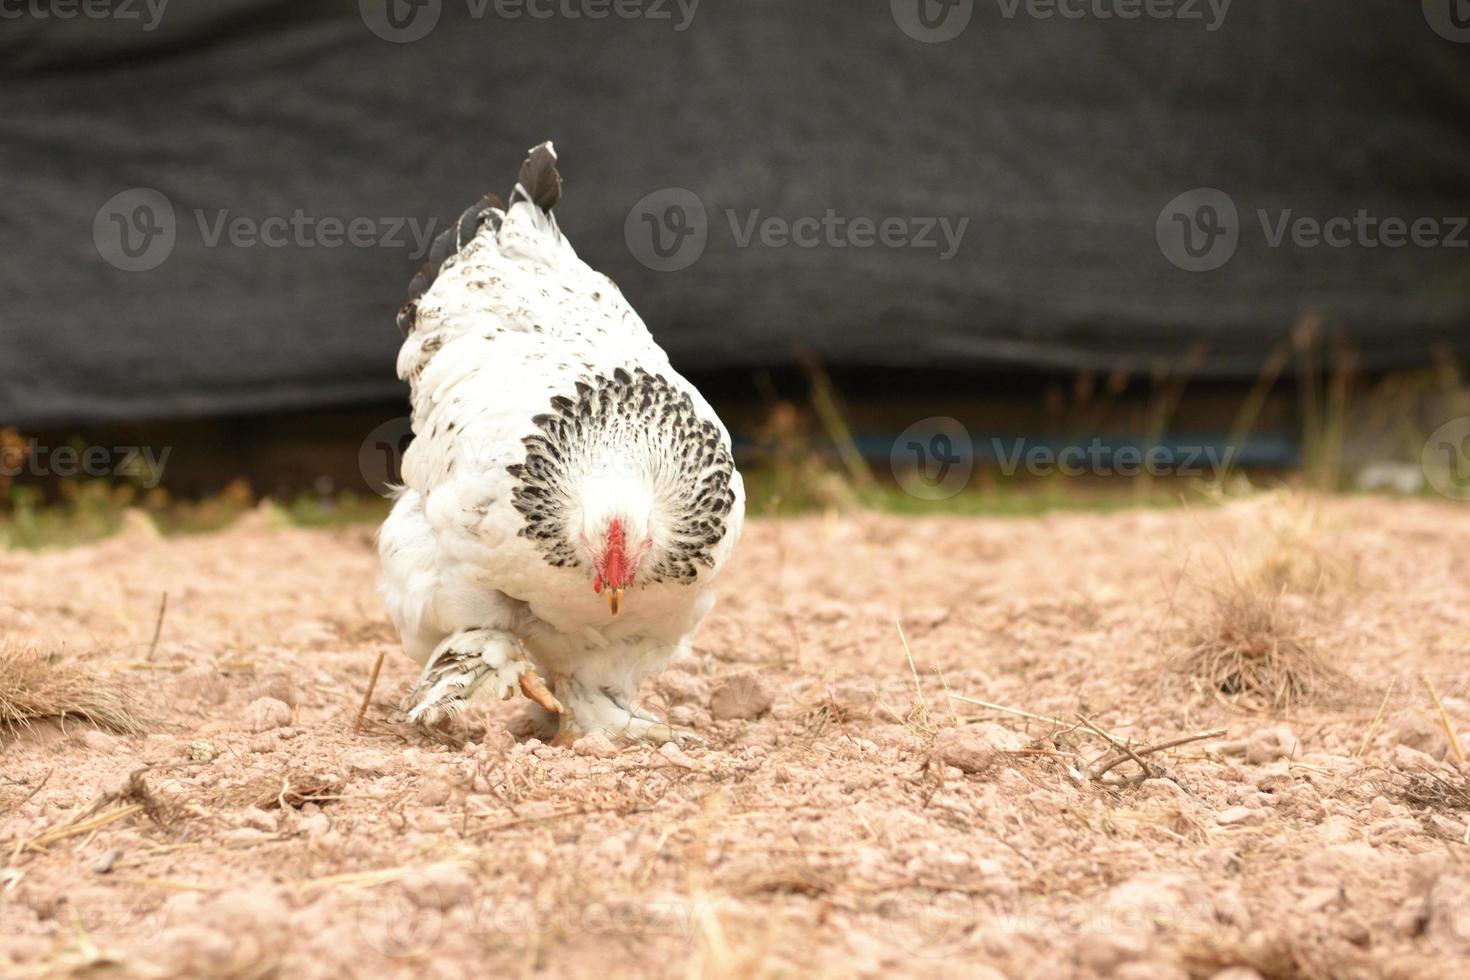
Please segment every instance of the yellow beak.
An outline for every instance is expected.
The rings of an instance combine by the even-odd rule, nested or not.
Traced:
[[[609,608],[612,615],[616,616],[619,612],[624,592],[623,588],[606,590]]]

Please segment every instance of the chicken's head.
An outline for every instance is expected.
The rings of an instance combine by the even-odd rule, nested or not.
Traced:
[[[595,593],[606,596],[610,612],[615,615],[620,611],[625,591],[633,586],[644,561],[654,551],[654,538],[651,527],[652,505],[646,491],[640,488],[637,481],[602,481],[591,483],[583,511],[580,541],[592,573],[592,586]]]
[[[724,539],[737,498],[732,483],[737,479],[726,435],[715,422],[701,416],[691,397],[660,375],[616,369],[610,378],[599,374],[593,385],[578,381],[575,393],[551,399],[552,412],[532,418],[537,431],[523,438],[525,459],[506,468],[515,479],[514,506],[525,517],[521,535],[534,541],[548,563],[558,568],[584,570],[594,593],[606,596],[610,612],[617,615],[629,588],[696,582],[700,567],[714,567],[713,549]]]

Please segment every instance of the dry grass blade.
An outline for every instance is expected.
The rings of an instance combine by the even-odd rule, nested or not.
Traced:
[[[130,803],[86,818],[72,823],[50,829],[33,838],[17,841],[14,846],[15,854],[26,850],[43,850],[49,845],[70,837],[100,829],[112,823],[143,811],[146,807],[141,803]]]
[[[1368,748],[1381,724],[1385,711],[1398,679],[1394,678],[1390,682],[1373,720],[1365,734],[1354,758],[1361,758]]]
[[[923,693],[919,674],[908,642],[900,621],[894,621],[902,644],[914,689],[914,698],[907,713],[901,714],[892,706],[885,701],[875,687],[873,691],[875,703],[901,724],[907,727],[916,734],[927,739],[932,738],[942,726],[934,717]]]
[[[29,647],[6,643],[0,645],[0,735],[30,728],[38,721],[77,719],[123,734],[140,734],[144,729],[144,721],[122,688],[112,680],[81,665]]]
[[[151,661],[157,649],[161,636],[167,609],[168,593],[163,592],[155,624],[155,628],[145,659]]]
[[[353,732],[361,732],[365,716],[385,658],[385,652],[380,650],[371,671],[366,690],[356,716],[353,728]]]
[[[1470,811],[1470,781],[1461,775],[1453,781],[1427,769],[1423,769],[1417,772],[1408,774],[1406,779],[1396,787],[1399,795],[1405,802],[1419,809],[1445,812],[1456,811],[1463,812]]]
[[[959,694],[948,693],[947,697],[952,701],[957,701],[1029,719],[1048,723],[1062,729],[1074,727],[1067,722],[1053,717],[1038,714]]]
[[[154,794],[145,781],[145,774],[151,771],[198,765],[195,761],[143,766],[133,771],[123,789],[101,794],[84,809],[64,824],[47,829],[35,837],[18,839],[5,844],[17,857],[26,850],[41,851],[51,844],[70,837],[91,832],[141,812],[163,827],[177,819],[181,811],[177,805]]]
[[[99,947],[87,932],[76,909],[71,908],[71,934],[63,936],[49,958],[27,964],[12,964],[6,976],[12,980],[57,980],[68,977],[99,977],[106,976],[165,977],[167,973],[142,962],[130,960]]]
[[[1453,725],[1440,698],[1438,691],[1428,675],[1421,675],[1421,680],[1430,694],[1438,713],[1439,718],[1451,749],[1459,763],[1464,763],[1466,759],[1465,754]]]

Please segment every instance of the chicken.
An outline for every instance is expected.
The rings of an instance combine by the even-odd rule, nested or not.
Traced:
[[[532,700],[543,735],[564,743],[596,730],[615,738],[668,741],[691,735],[662,722],[635,701],[640,683],[682,649],[715,601],[714,582],[736,546],[743,522],[744,492],[726,429],[698,391],[678,374],[615,284],[579,259],[551,215],[562,188],[550,142],[531,149],[507,206],[487,196],[437,240],[397,319],[405,337],[397,363],[399,377],[410,382],[414,439],[404,455],[401,489],[379,536],[383,597],[408,655],[424,666],[405,706],[411,718],[430,725],[452,716],[477,697],[509,698],[519,691]]]

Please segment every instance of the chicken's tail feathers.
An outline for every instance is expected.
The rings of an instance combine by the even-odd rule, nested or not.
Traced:
[[[424,263],[410,283],[408,301],[398,310],[397,323],[405,338],[413,332],[420,298],[432,285],[447,263],[465,247],[488,222],[497,233],[510,210],[524,203],[533,227],[561,244],[561,235],[551,211],[561,197],[562,181],[556,166],[557,156],[552,142],[546,141],[530,149],[521,169],[507,205],[494,195],[488,195],[464,211],[456,223],[435,238]]]
[[[562,181],[556,166],[557,155],[552,141],[546,141],[528,150],[528,155],[520,170],[515,188],[510,197],[511,207],[523,200],[531,202],[541,211],[549,215],[561,197]]]

